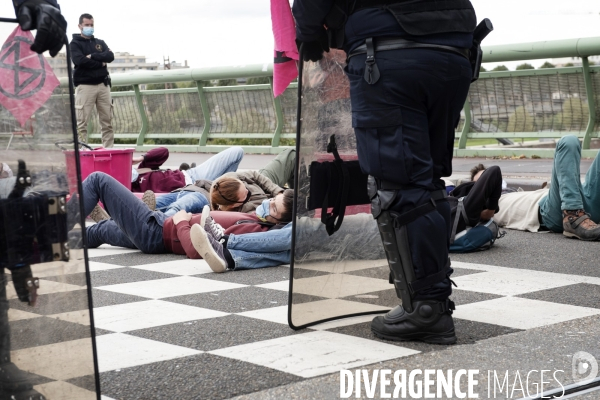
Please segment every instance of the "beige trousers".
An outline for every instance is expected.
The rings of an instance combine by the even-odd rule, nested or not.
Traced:
[[[82,84],[76,87],[75,97],[76,95],[75,104],[76,114],[79,136],[81,141],[87,143],[87,130],[89,119],[92,113],[93,107],[96,106],[101,127],[102,145],[106,148],[112,148],[114,144],[114,134],[111,122],[112,116],[112,105],[110,91],[110,87],[101,83],[97,85],[90,85]]]

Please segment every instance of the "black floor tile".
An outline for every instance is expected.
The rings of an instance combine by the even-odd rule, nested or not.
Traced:
[[[241,288],[173,297],[160,299],[166,301],[231,313],[237,313],[254,310],[282,306],[287,305],[288,297],[288,293],[283,291],[254,287],[250,286]]]
[[[73,291],[45,294],[39,296],[35,307],[32,307],[16,299],[11,299],[9,302],[11,308],[33,313],[45,315],[57,314],[67,312],[89,309],[88,302],[87,290],[77,290]],[[42,281],[40,285],[44,285]]]
[[[209,354],[198,355],[102,373],[101,378],[102,393],[109,397],[117,399],[127,399],[134,398],[147,400],[180,399],[225,399],[303,380],[297,376],[245,362]]]
[[[119,268],[115,269],[91,272],[92,287],[96,287],[119,284],[169,278],[178,277],[178,275],[156,272],[133,268]]]
[[[565,286],[524,294],[517,296],[524,298],[578,306],[593,308],[600,308],[600,285],[584,283]]]
[[[223,317],[197,320],[132,331],[127,332],[127,334],[153,340],[203,351],[209,351],[249,343],[267,340],[307,332],[305,331],[294,331],[286,325],[237,315],[229,315]]]
[[[148,298],[132,295],[125,294],[98,289],[92,289],[93,303],[94,308],[130,303],[149,300]]]
[[[521,331],[521,330],[506,327],[483,323],[457,319],[454,319],[457,339],[457,345],[464,345],[473,344],[477,341]],[[329,331],[378,341],[390,344],[413,349],[423,352],[438,351],[443,350],[448,347],[440,345],[430,344],[419,342],[407,342],[389,341],[377,338],[371,331],[369,322],[358,324],[331,329]]]
[[[89,326],[69,322],[47,317],[41,317],[10,322],[11,332],[11,350],[16,350],[34,347],[91,337],[91,331]]]

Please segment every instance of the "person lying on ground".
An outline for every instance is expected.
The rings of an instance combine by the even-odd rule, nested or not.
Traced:
[[[226,211],[236,211],[251,213],[265,200],[273,197],[284,190],[283,186],[287,184],[292,189],[294,182],[295,150],[287,149],[272,160],[263,168],[258,171],[231,172],[224,175],[215,180],[205,179],[197,181],[194,185],[190,185],[170,193],[157,196],[155,201],[157,210],[162,211],[165,215],[170,216],[181,210],[193,213],[200,213],[211,198],[212,209]]]
[[[169,157],[169,151],[166,147],[161,147],[153,149],[141,156],[133,158],[133,164],[139,163],[138,168],[133,168],[132,181],[132,192],[145,192],[148,190],[159,193],[167,193],[172,191],[192,184],[201,179],[213,180],[221,176],[226,173],[236,171],[244,155],[243,148],[235,146],[227,149],[213,156],[203,163],[195,167],[184,170],[172,170],[168,169],[164,170],[159,169]]]
[[[193,215],[182,210],[169,218],[159,211],[152,211],[139,199],[125,187],[109,175],[101,172],[93,172],[82,182],[84,212],[88,216],[101,200],[111,218],[85,228],[88,248],[96,248],[103,244],[136,249],[148,254],[171,253],[184,255],[194,259],[201,258],[191,243],[190,234],[191,226],[200,222],[202,218],[200,214]],[[293,204],[293,190],[287,190],[268,203],[266,213],[260,212],[256,215],[263,215],[266,222],[270,221],[275,225],[278,221],[287,222],[291,220],[291,212]],[[69,215],[76,215],[79,209],[79,196],[73,196],[69,201],[67,206]],[[241,214],[241,218],[249,219],[248,214]],[[69,230],[74,227],[72,222]],[[233,244],[239,240],[235,239]]]
[[[452,236],[455,234],[464,230],[468,227],[474,227],[481,221],[487,221],[494,217],[495,213],[499,211],[499,200],[501,196],[502,188],[502,175],[499,166],[494,166],[487,168],[480,164],[471,170],[471,181],[460,184],[451,191],[448,198],[452,211],[452,222],[458,217],[456,228],[452,227]],[[467,221],[460,215],[456,216],[459,206],[461,202],[465,212]]]
[[[208,216],[209,210],[208,205],[203,212],[203,218],[200,224],[193,224],[190,230],[190,236],[193,247],[202,257],[214,272],[221,273],[230,270],[256,269],[276,266],[290,263],[291,255],[291,235],[292,231],[291,214],[291,208],[293,204],[293,191],[289,189],[272,199],[266,199],[256,211],[258,217],[266,221],[272,220],[279,222],[279,227],[275,229],[238,235],[232,234],[223,229]],[[289,214],[285,217],[281,216],[280,211],[285,198],[289,198]]]
[[[583,185],[580,176],[581,146],[578,138],[572,134],[560,139],[556,146],[550,186],[536,191],[507,193],[501,196],[499,202],[500,211],[495,215],[494,219],[500,226],[512,229],[523,230],[534,232],[550,230],[568,237],[591,241],[600,239],[600,171],[600,158],[596,156],[586,175]]]

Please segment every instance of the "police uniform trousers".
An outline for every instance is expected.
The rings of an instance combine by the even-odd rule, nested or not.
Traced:
[[[379,179],[397,183],[401,188],[388,210],[403,213],[429,201],[433,190],[445,189],[444,183],[440,178],[451,174],[455,132],[468,92],[472,73],[470,64],[466,58],[454,53],[430,49],[400,49],[375,52],[375,61],[380,73],[379,81],[369,85],[364,78],[366,53],[351,57],[346,68],[349,79],[352,108],[352,121],[356,136],[359,161],[364,172]],[[411,250],[416,279],[422,278],[446,268],[451,225],[449,204],[445,201],[438,201],[437,210],[420,217],[407,225],[409,245]],[[422,290],[414,295],[415,300],[444,300],[452,293],[449,277],[430,287]]]

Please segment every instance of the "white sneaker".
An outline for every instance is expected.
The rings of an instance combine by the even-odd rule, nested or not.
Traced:
[[[210,209],[208,205],[205,205],[203,209],[201,217],[200,226],[204,228],[204,230],[210,234],[218,241],[222,239],[224,235],[225,229],[213,219],[210,215]]]
[[[190,230],[190,235],[193,247],[207,263],[212,270],[217,273],[224,273],[227,269],[227,263],[224,256],[223,246],[203,229],[198,224],[194,224]]]

